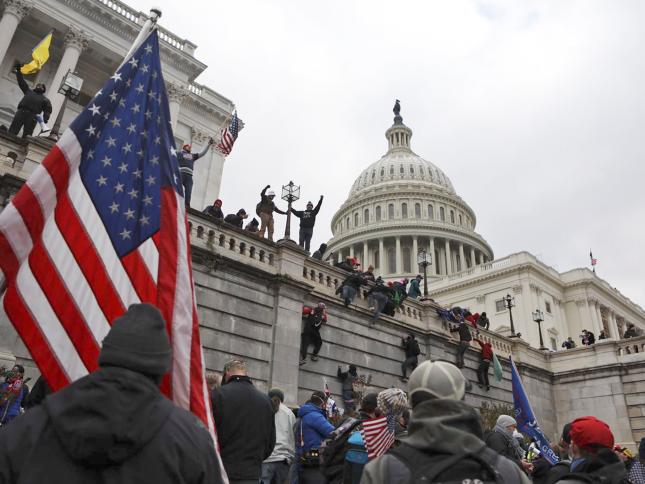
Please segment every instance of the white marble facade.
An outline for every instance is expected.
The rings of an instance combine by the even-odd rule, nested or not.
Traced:
[[[145,20],[147,16],[118,0],[0,0],[0,124],[9,125],[21,96],[12,68],[16,61],[29,62],[32,48],[50,31],[54,30],[49,60],[40,72],[27,78],[28,83],[42,82],[46,84],[53,108],[50,124],[54,122],[62,104],[63,96],[55,92],[67,70],[74,70],[84,81],[81,94],[75,102],[68,102],[62,125],[63,129],[74,118],[120,64]],[[196,45],[160,27],[161,56],[168,92],[176,144],[192,143],[194,148],[199,151],[211,136],[217,139],[220,130],[229,120],[234,108],[233,102],[208,87],[199,84],[194,81],[207,67],[194,56]],[[196,163],[192,201],[193,208],[201,209],[218,197],[225,158],[217,150],[211,149],[205,158]]]

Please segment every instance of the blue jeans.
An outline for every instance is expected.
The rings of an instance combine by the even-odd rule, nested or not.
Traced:
[[[286,460],[285,460],[275,462],[265,463],[262,464],[261,484],[284,484],[288,477],[290,467]]]
[[[342,296],[345,302],[346,306],[353,302],[354,297],[355,298],[356,294],[356,290],[353,286],[344,285],[342,291]]]
[[[181,174],[182,182],[184,189],[185,205],[188,209],[190,206],[191,198],[193,183],[193,176],[182,172]]]
[[[375,310],[372,317],[372,322],[376,322],[381,314],[387,303],[388,299],[387,295],[381,292],[374,292],[371,296],[375,306]]]

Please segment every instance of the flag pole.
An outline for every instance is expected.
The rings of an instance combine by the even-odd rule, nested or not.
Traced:
[[[152,8],[150,11],[150,15],[147,19],[142,28],[128,52],[125,56],[123,61],[116,70],[118,71],[121,66],[126,62],[137,49],[145,40],[155,27],[156,28],[158,19],[161,17],[162,13],[158,8]]]

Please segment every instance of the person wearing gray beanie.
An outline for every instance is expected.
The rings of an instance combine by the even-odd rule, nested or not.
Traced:
[[[517,428],[517,423],[515,419],[508,415],[500,415],[497,420],[493,430],[487,435],[486,443],[490,448],[513,461],[519,466],[528,471],[531,465],[524,459],[524,452],[514,436],[514,432]]]
[[[424,361],[411,373],[409,381],[409,393],[412,411],[408,426],[408,436],[399,446],[392,449],[387,453],[369,462],[364,469],[361,484],[372,484],[409,482],[412,471],[405,462],[414,463],[415,478],[420,482],[461,482],[496,481],[495,472],[505,483],[529,484],[529,479],[514,463],[487,447],[483,440],[483,429],[480,416],[476,409],[463,401],[468,385],[461,371],[452,363],[441,361]],[[476,458],[465,456],[472,453]]]
[[[120,317],[114,320],[110,330],[104,339],[96,370],[46,398],[42,404],[31,409],[0,432],[0,482],[64,482],[70,484],[87,484],[112,482],[197,483],[205,482],[222,483],[222,478],[212,437],[204,426],[193,414],[176,406],[160,392],[158,385],[165,373],[170,369],[172,353],[165,322],[159,310],[150,304],[134,304]]]

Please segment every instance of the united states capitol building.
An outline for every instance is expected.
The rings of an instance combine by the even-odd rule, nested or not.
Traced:
[[[135,10],[119,0],[0,0],[0,125],[9,126],[22,95],[12,68],[17,61],[24,63],[30,61],[32,49],[52,30],[53,36],[49,60],[37,74],[26,77],[28,84],[45,83],[53,109],[49,124],[53,126],[65,97],[57,92],[67,71],[76,72],[83,80],[81,92],[77,98],[68,102],[61,125],[63,129],[75,118],[121,63],[147,17],[145,13]],[[227,123],[234,109],[233,101],[194,80],[208,67],[195,57],[197,45],[159,26],[161,56],[167,88],[176,146],[180,147],[185,143],[192,144],[194,151],[203,149],[210,136],[218,139],[220,129]],[[191,205],[200,209],[218,197],[225,158],[217,150],[211,149],[206,156],[195,164],[194,185]],[[17,162],[30,164],[33,153],[18,153]],[[0,193],[0,206],[4,195]]]
[[[579,268],[561,273],[543,263],[529,252],[520,252],[495,260],[493,250],[483,237],[476,232],[476,216],[473,210],[456,192],[449,178],[438,166],[414,153],[411,148],[412,130],[404,124],[397,102],[393,124],[385,133],[388,148],[386,154],[363,170],[352,185],[347,199],[333,216],[331,223],[333,238],[327,243],[336,260],[349,256],[358,257],[364,267],[373,265],[376,273],[388,280],[411,278],[422,272],[417,263],[419,252],[424,251],[431,256],[432,264],[427,266],[430,297],[445,306],[460,306],[474,312],[486,312],[491,322],[491,329],[501,334],[511,335],[509,312],[503,300],[509,294],[513,299],[514,330],[534,347],[540,347],[538,326],[533,320],[533,314],[538,308],[543,314],[542,330],[544,346],[555,351],[570,335],[578,345],[582,330],[587,329],[597,336],[603,331],[607,338],[620,339],[631,322],[639,329],[645,329],[645,311],[589,269]]]

